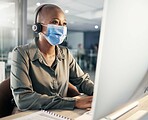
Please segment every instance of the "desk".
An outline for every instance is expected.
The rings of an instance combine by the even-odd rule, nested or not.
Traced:
[[[132,115],[139,110],[147,110],[148,112],[148,95],[144,97],[139,100],[139,105],[125,114],[116,120],[124,120]],[[52,111],[59,114],[70,118],[74,118],[78,117],[84,113],[85,111],[86,113],[86,110],[76,109],[74,110],[50,110]],[[11,120],[15,118],[16,118],[30,114],[34,112],[37,112],[35,111],[27,111],[25,112],[21,112],[17,114],[2,118],[0,119],[3,120]],[[115,111],[114,113],[113,111],[113,114],[117,112],[119,111]]]
[[[59,114],[73,119],[74,118],[78,117],[84,113],[85,111],[86,113],[86,110],[76,109],[74,110],[51,110],[52,112],[57,113]],[[29,111],[23,112],[18,113],[13,115],[7,116],[9,117],[0,118],[2,120],[10,120],[20,117],[33,113],[38,111],[36,110],[31,110],[33,111],[29,110]]]
[[[148,95],[144,97],[140,99],[139,98],[139,102],[138,106],[137,106],[128,112],[123,115],[116,120],[125,120],[129,117],[135,113],[139,110],[144,110],[148,111]],[[111,114],[113,114],[119,111],[116,111]]]

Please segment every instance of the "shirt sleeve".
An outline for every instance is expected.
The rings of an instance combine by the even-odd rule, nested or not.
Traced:
[[[31,79],[29,75],[29,58],[27,53],[20,47],[13,49],[12,65],[11,66],[11,74],[10,78],[11,80],[11,88],[14,99],[17,106],[21,111],[24,111],[30,109],[37,109],[35,110],[44,109],[74,109],[75,101],[75,99],[70,97],[62,97],[58,95],[55,94],[55,96],[49,96],[45,94],[40,94],[33,90]]]
[[[84,73],[73,57],[71,53],[69,51],[69,59],[70,63],[69,61],[70,71],[70,82],[74,85],[76,86],[79,91],[79,92],[84,93],[88,95],[93,95],[94,85],[94,84],[90,78],[89,74],[88,73]]]

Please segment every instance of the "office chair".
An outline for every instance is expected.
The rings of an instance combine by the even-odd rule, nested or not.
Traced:
[[[0,84],[0,118],[3,117],[10,115],[11,115],[11,114],[13,110],[14,106],[12,102],[12,98],[13,98],[10,87],[10,78],[9,78],[5,80],[1,83]]]

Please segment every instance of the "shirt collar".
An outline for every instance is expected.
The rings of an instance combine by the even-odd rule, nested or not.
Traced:
[[[65,59],[65,55],[64,55],[62,50],[57,44],[56,48],[57,58],[60,60]]]
[[[35,40],[30,44],[30,45],[29,49],[30,47],[29,52],[31,61],[34,61],[38,59],[40,60],[42,57],[40,51],[37,46]]]
[[[35,60],[39,59],[39,61],[42,61],[42,56],[40,51],[36,43],[36,40],[33,40],[35,41],[31,43],[29,48],[30,48],[29,52],[31,61],[35,61]],[[56,58],[61,61],[63,59],[65,59],[65,54],[64,56],[63,51],[58,45],[54,48],[56,48]]]

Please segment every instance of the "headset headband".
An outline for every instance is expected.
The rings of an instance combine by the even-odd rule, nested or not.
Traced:
[[[36,25],[37,21],[38,14],[44,6],[49,5],[47,4],[44,4],[40,5],[37,9],[36,7],[35,14],[35,20],[34,22]]]
[[[42,30],[42,25],[39,23],[37,21],[38,14],[44,6],[49,5],[47,4],[43,4],[39,6],[35,11],[35,18],[34,25],[32,27],[33,32],[34,30],[35,36],[39,36],[37,34],[41,32]]]

